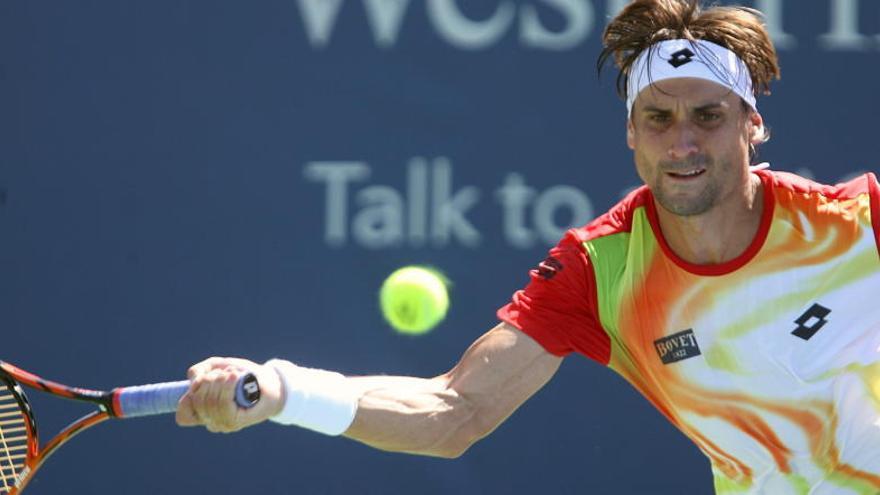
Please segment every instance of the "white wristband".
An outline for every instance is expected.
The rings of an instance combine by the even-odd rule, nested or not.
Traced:
[[[286,398],[282,411],[269,420],[277,423],[298,426],[329,435],[340,435],[348,429],[354,419],[358,403],[358,396],[342,374],[324,370],[300,367],[286,360],[274,359],[265,362],[277,372],[284,386]]]

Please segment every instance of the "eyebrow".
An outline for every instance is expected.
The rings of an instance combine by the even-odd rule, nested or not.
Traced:
[[[716,101],[718,102],[713,102],[704,104],[694,108],[693,110],[696,112],[703,112],[711,110],[725,108],[726,106],[724,102]],[[662,113],[671,113],[672,110],[664,108],[657,107],[652,105],[648,105],[642,108],[642,112]]]
[[[699,106],[694,109],[697,112],[701,112],[710,110],[719,109],[726,107],[727,105],[724,104],[724,102],[713,102]]]
[[[644,112],[663,113],[670,113],[671,111],[672,110],[666,109],[664,109],[650,105],[649,105],[642,108],[643,113]]]

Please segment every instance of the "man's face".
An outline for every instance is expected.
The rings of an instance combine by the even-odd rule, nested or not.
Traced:
[[[698,215],[707,212],[726,198],[742,190],[748,183],[749,144],[757,142],[756,135],[762,124],[760,115],[743,107],[740,97],[723,86],[705,80],[692,78],[680,78],[661,81],[646,88],[637,96],[627,128],[627,144],[633,151],[638,174],[650,188],[659,204],[669,212],[683,216]]]

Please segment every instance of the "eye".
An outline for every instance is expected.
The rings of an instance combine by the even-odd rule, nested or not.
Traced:
[[[709,123],[717,121],[721,119],[722,115],[717,112],[702,112],[698,114],[698,119],[702,122]]]
[[[653,113],[648,115],[648,120],[653,123],[657,123],[660,124],[670,122],[671,118],[669,114],[659,113]]]

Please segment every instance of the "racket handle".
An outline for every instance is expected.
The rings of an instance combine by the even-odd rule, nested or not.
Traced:
[[[172,413],[176,412],[179,400],[189,389],[191,383],[187,380],[118,388],[112,392],[113,400],[113,409],[116,416],[124,418]],[[240,379],[236,385],[235,401],[238,406],[245,409],[252,407],[259,401],[260,395],[259,385],[255,377],[251,372]]]

